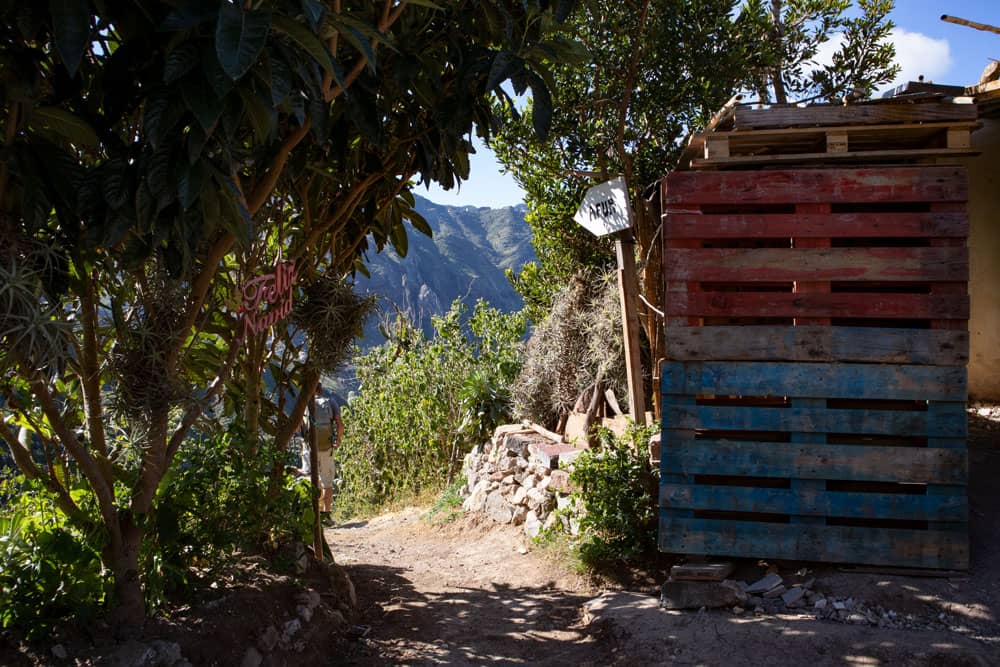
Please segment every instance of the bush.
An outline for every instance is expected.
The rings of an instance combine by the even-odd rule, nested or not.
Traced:
[[[582,562],[592,567],[618,560],[630,561],[649,554],[656,549],[657,513],[657,473],[649,465],[646,443],[656,427],[642,427],[632,423],[624,436],[618,437],[606,429],[599,429],[600,447],[583,453],[577,460],[570,478],[578,487],[577,497],[585,509],[580,519],[581,539],[579,551]]]
[[[104,572],[100,557],[101,534],[96,531],[87,535],[67,524],[64,515],[55,508],[46,492],[38,485],[26,482],[23,477],[5,480],[0,495],[13,498],[0,512],[0,628],[19,628],[29,640],[44,639],[53,628],[70,617],[84,624],[99,612],[111,595],[110,577]],[[79,490],[72,492],[77,501],[85,500],[86,491]]]
[[[166,475],[158,493],[143,554],[147,601],[154,607],[168,591],[182,588],[187,582],[187,573],[192,565],[211,568],[224,562],[240,551],[275,551],[283,544],[294,540],[311,541],[312,522],[311,489],[308,480],[288,477],[279,494],[271,499],[268,494],[269,470],[275,465],[284,465],[283,458],[274,457],[268,447],[262,447],[257,458],[247,455],[247,442],[238,425],[234,423],[227,431],[205,437],[190,437],[181,451],[180,459]]]
[[[342,484],[337,503],[342,512],[364,511],[428,490],[444,488],[455,476],[465,453],[488,437],[496,426],[510,417],[510,386],[520,367],[520,342],[526,324],[522,314],[505,315],[482,302],[478,303],[465,328],[461,320],[467,309],[456,301],[447,314],[433,319],[435,333],[429,339],[404,320],[398,321],[393,339],[356,360],[360,393],[344,410],[345,436],[340,453]]]

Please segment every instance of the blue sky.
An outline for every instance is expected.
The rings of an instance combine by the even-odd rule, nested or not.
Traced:
[[[1000,0],[897,0],[892,17],[897,26],[893,38],[897,51],[897,60],[902,67],[897,83],[913,80],[922,73],[929,80],[939,83],[966,85],[977,83],[984,67],[993,59],[1000,59],[1000,35],[981,31],[941,21],[940,16],[944,13],[982,23],[1000,26]],[[462,184],[460,189],[445,191],[435,185],[429,190],[418,188],[417,193],[435,202],[448,205],[505,206],[523,202],[523,193],[511,177],[500,173],[500,168],[492,153],[476,141],[477,153],[470,159],[470,179]]]

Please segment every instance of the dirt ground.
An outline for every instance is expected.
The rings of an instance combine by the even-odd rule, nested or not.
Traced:
[[[577,575],[533,545],[519,529],[466,515],[446,525],[431,525],[417,507],[326,531],[337,562],[349,572],[358,592],[359,638],[347,643],[334,664],[368,665],[481,664],[596,665],[614,664],[747,665],[1000,665],[1000,408],[984,408],[970,416],[970,506],[972,565],[970,571],[916,577],[808,563],[738,561],[734,578],[751,582],[771,568],[793,582],[815,577],[815,590],[831,599],[848,600],[899,620],[884,627],[817,618],[811,610],[752,611],[706,610],[695,612],[666,611],[658,608],[658,585],[672,560],[666,557],[645,571],[632,572],[626,581],[603,580],[601,585]]]
[[[344,665],[428,664],[469,665],[502,664],[598,665],[614,662],[614,645],[581,624],[585,603],[598,593],[582,578],[535,552],[522,530],[466,516],[444,525],[433,525],[421,518],[423,509],[411,508],[364,522],[350,523],[327,531],[327,538],[337,561],[356,583],[359,624],[370,629],[367,636],[345,646]]]
[[[979,407],[970,414],[970,522],[972,565],[970,571],[917,576],[858,571],[816,563],[738,561],[733,578],[751,583],[771,568],[792,584],[815,578],[814,591],[830,600],[848,600],[889,623],[819,619],[811,609],[763,608],[667,611],[658,608],[658,591],[674,558],[664,555],[643,567],[624,567],[599,579],[584,578],[526,538],[520,527],[501,526],[484,517],[465,515],[442,525],[424,519],[424,509],[414,508],[328,529],[325,534],[340,568],[312,563],[303,577],[274,574],[252,557],[190,602],[148,622],[139,642],[116,643],[107,624],[65,627],[47,644],[29,644],[10,631],[0,632],[0,665],[101,665],[186,667],[205,665],[486,665],[698,665],[927,666],[951,665],[1000,666],[1000,407]]]

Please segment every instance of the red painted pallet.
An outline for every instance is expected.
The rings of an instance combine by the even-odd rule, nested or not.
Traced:
[[[966,197],[968,181],[963,167],[895,167],[881,168],[739,172],[676,172],[663,179],[663,273],[667,283],[665,306],[668,326],[752,324],[857,325],[926,329],[964,329],[969,313]]]

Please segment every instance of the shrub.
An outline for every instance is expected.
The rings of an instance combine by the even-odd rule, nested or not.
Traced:
[[[579,550],[581,560],[591,567],[617,560],[629,561],[650,553],[656,546],[657,515],[657,474],[649,465],[646,443],[656,427],[644,427],[631,423],[624,436],[618,437],[606,429],[599,429],[600,447],[583,453],[577,460],[571,479],[578,487],[577,497],[584,507],[584,514],[580,518],[581,539]]]
[[[0,628],[17,627],[31,640],[44,639],[59,622],[71,617],[84,624],[100,611],[111,594],[110,577],[105,573],[100,560],[101,532],[84,533],[70,526],[62,513],[56,510],[48,495],[41,487],[19,477],[3,481],[0,496],[9,496],[13,500],[0,511]],[[77,502],[82,501],[86,491],[76,489],[73,494]]]
[[[433,319],[434,335],[429,339],[404,320],[398,321],[394,338],[356,360],[360,394],[344,409],[345,437],[340,453],[342,484],[337,500],[340,510],[347,512],[366,510],[431,489],[443,488],[457,474],[463,456],[472,446],[488,438],[494,427],[509,417],[509,388],[520,366],[520,340],[526,324],[522,314],[505,315],[479,301],[465,328],[461,320],[467,309],[457,300],[445,315]]]
[[[180,460],[165,477],[157,496],[151,521],[151,530],[143,554],[147,600],[154,606],[167,592],[184,587],[189,566],[212,567],[225,561],[240,551],[274,551],[283,544],[293,540],[310,541],[312,526],[311,488],[307,480],[288,477],[277,496],[270,497],[268,491],[271,467],[284,465],[283,459],[271,454],[272,448],[262,447],[257,457],[247,455],[248,444],[239,426],[235,421],[227,430],[210,436],[188,438],[179,456]]]

